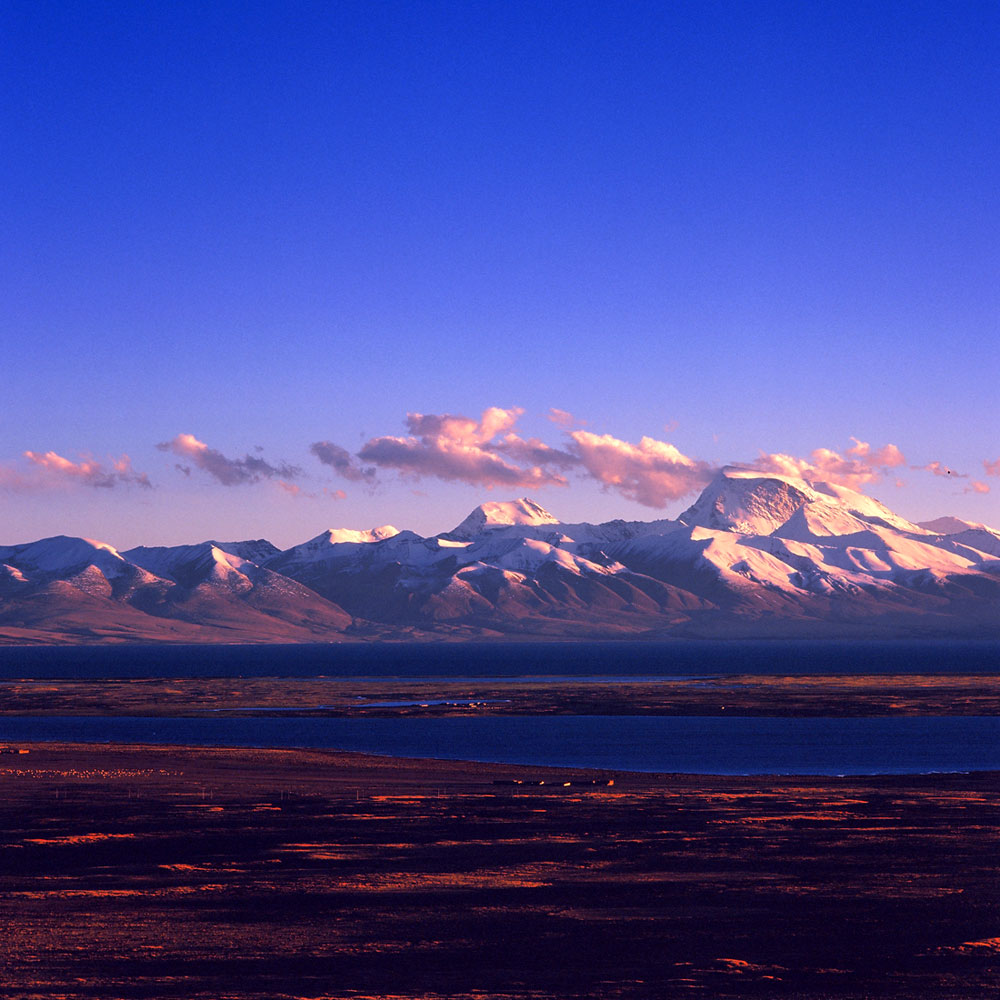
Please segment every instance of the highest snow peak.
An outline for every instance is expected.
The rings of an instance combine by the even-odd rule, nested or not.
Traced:
[[[482,504],[452,530],[429,538],[388,526],[361,531],[336,528],[282,552],[265,540],[134,549],[120,553],[101,543],[63,536],[0,549],[0,641],[320,641],[344,638],[442,638],[515,636],[553,639],[624,636],[807,636],[938,635],[997,636],[1000,632],[1000,531],[950,517],[915,525],[870,497],[844,487],[733,468],[721,471],[695,502],[675,520],[565,524],[529,498]]]

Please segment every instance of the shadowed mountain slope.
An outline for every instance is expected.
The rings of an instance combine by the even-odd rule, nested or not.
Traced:
[[[428,538],[389,526],[363,530],[333,529],[282,552],[265,540],[135,549],[120,553],[107,544],[62,536],[0,549],[0,638],[10,641],[340,641],[344,639],[501,637],[574,639],[621,636],[997,636],[1000,632],[1000,531],[947,516],[918,526],[895,514],[877,500],[842,486],[726,468],[677,520],[564,524],[529,498],[483,504],[452,530]]]

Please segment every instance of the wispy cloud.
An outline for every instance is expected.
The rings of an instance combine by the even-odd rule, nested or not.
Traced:
[[[417,477],[431,477],[485,487],[525,488],[567,484],[565,477],[548,466],[565,468],[567,463],[573,464],[573,458],[536,440],[524,441],[512,430],[524,410],[492,407],[484,411],[479,419],[449,414],[407,414],[408,436],[377,436],[366,442],[357,455],[363,462]]]
[[[124,454],[117,459],[109,458],[106,463],[87,455],[81,456],[79,461],[73,461],[53,451],[42,452],[24,451],[24,457],[42,473],[35,483],[42,486],[61,482],[78,483],[95,488],[110,489],[122,486],[136,486],[147,489],[152,487],[147,475],[133,469],[130,457]],[[32,488],[32,479],[22,476],[19,481],[22,488]],[[14,472],[13,480],[17,481],[16,470],[7,470]]]
[[[553,423],[563,428],[568,429],[583,421],[577,421],[573,414],[565,410],[553,407],[548,410],[547,418]]]
[[[230,458],[189,434],[178,434],[173,440],[156,444],[157,450],[171,452],[185,459],[227,487],[258,482],[262,479],[281,479],[287,481],[297,478],[302,473],[298,467],[282,462],[275,466],[259,457],[248,454],[241,458]]]
[[[290,483],[283,480],[277,480],[276,484],[279,489],[293,498],[315,497],[315,494],[311,494],[307,492],[299,485],[294,483]]]
[[[616,438],[609,434],[597,435],[587,431],[577,430],[570,433],[574,449],[586,471],[601,483],[616,490],[629,499],[650,507],[663,507],[670,501],[683,497],[704,486],[716,470],[708,463],[693,459],[683,454],[672,444],[644,436],[635,444]]]
[[[350,481],[374,483],[376,476],[376,470],[372,467],[363,468],[358,463],[355,457],[342,447],[328,441],[321,441],[311,444],[309,450],[319,461],[334,470],[337,474]]]
[[[37,476],[34,482],[31,477],[26,476],[24,472],[9,465],[0,465],[0,489],[12,492],[18,492],[27,491],[37,486]]]
[[[919,471],[927,471],[936,476],[942,477],[963,478],[968,478],[967,474],[959,473],[939,461],[933,461],[923,466],[912,466],[913,469]]]
[[[288,496],[297,500],[317,500],[324,499],[341,500],[346,498],[346,493],[340,489],[332,490],[326,487],[316,491],[307,490],[300,485],[282,480],[276,480],[274,483],[275,487]]]
[[[965,493],[986,494],[990,492],[990,486],[984,482],[978,480],[974,480],[962,491]]]
[[[983,464],[986,475],[993,476],[1000,476],[1000,457],[994,461],[984,460]]]

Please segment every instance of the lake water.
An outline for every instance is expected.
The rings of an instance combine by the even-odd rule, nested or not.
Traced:
[[[847,775],[1000,770],[1000,717],[757,718],[612,716],[487,716],[450,718],[244,718],[0,717],[0,743],[33,740],[126,743],[140,742],[184,745],[335,748],[395,756],[471,760],[613,770],[705,774],[780,774]]]
[[[0,741],[37,740],[208,745],[337,748],[390,755],[640,771],[730,774],[852,774],[1000,770],[1000,719],[991,717],[823,718],[489,716],[460,718],[233,718],[221,713],[209,719],[0,717]],[[633,642],[567,643],[340,644],[275,646],[0,647],[0,678],[295,677],[386,680],[565,678],[579,683],[753,674],[997,674],[1000,669],[1000,641],[727,641]]]
[[[722,674],[997,673],[1000,669],[1000,642],[992,640],[932,641],[703,641],[655,642],[513,643],[397,643],[237,646],[197,646],[141,645],[54,647],[0,647],[0,679],[35,678],[252,677],[407,678],[444,678],[565,677],[580,681],[612,679],[713,676]]]

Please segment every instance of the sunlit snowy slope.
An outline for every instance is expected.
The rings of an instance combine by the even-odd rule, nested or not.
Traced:
[[[677,520],[564,524],[531,499],[484,503],[453,529],[428,538],[389,525],[366,530],[334,529],[282,552],[264,540],[117,551],[96,541],[60,537],[0,549],[0,636],[8,641],[168,640],[173,641],[313,641],[399,637],[470,637],[573,638],[625,636],[1000,636],[1000,531],[947,516],[917,525],[895,514],[877,500],[844,487],[726,468]]]

